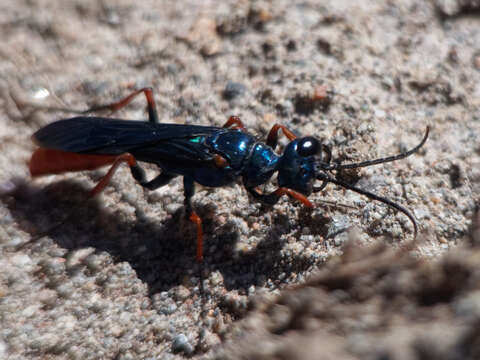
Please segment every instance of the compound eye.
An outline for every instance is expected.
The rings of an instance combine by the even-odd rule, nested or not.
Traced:
[[[312,156],[318,153],[320,149],[320,144],[318,140],[312,137],[305,137],[301,139],[300,139],[297,146],[297,153],[301,156],[303,157]]]

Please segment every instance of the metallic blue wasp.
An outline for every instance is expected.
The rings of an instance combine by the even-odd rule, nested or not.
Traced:
[[[29,164],[32,176],[93,169],[111,164],[109,171],[91,191],[90,196],[96,195],[106,187],[118,166],[124,161],[129,165],[133,177],[146,189],[153,190],[165,185],[178,176],[183,176],[186,216],[197,226],[197,260],[201,261],[203,257],[203,238],[202,223],[191,204],[195,182],[211,187],[221,187],[232,183],[241,177],[246,190],[256,199],[270,205],[277,203],[281,196],[287,195],[309,207],[314,207],[307,197],[313,192],[321,191],[330,182],[381,202],[405,214],[412,221],[415,237],[417,233],[417,222],[408,210],[390,200],[354,186],[333,175],[332,171],[362,167],[398,160],[417,152],[427,140],[429,131],[428,126],[421,142],[411,150],[393,156],[351,164],[332,163],[332,154],[329,147],[310,136],[298,138],[284,126],[277,124],[272,127],[264,143],[245,131],[245,127],[238,117],[232,116],[223,127],[171,124],[159,123],[152,88],[142,88],[118,102],[90,109],[86,112],[108,109],[114,111],[126,105],[137,95],[143,93],[147,98],[149,122],[83,116],[56,121],[37,131],[33,136],[33,140],[39,147],[33,154]],[[161,170],[160,174],[151,180],[147,180],[145,172],[137,162],[155,163]],[[278,189],[270,193],[263,193],[257,187],[265,183],[277,172]],[[280,156],[275,151],[280,129],[290,141]],[[313,185],[317,180],[321,182],[319,186]]]

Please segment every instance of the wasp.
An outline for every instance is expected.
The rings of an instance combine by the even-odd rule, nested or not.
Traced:
[[[56,121],[38,130],[32,137],[37,146],[28,164],[32,176],[96,169],[110,164],[109,170],[89,193],[90,198],[96,195],[107,186],[119,165],[127,163],[133,177],[145,189],[154,190],[166,185],[176,177],[183,176],[185,210],[187,218],[196,225],[197,237],[196,260],[203,261],[203,238],[202,221],[193,208],[191,199],[194,194],[194,183],[210,187],[221,187],[231,184],[241,178],[245,189],[255,200],[274,206],[282,196],[286,195],[309,208],[314,206],[307,197],[311,194],[323,190],[329,182],[383,203],[407,216],[413,225],[415,238],[418,231],[418,226],[412,214],[404,207],[390,200],[347,183],[334,174],[341,170],[358,168],[395,161],[414,154],[426,143],[429,133],[428,126],[421,142],[412,149],[393,156],[360,162],[344,164],[332,161],[332,150],[313,136],[298,137],[285,126],[276,123],[270,130],[264,142],[247,132],[239,117],[231,116],[223,127],[159,123],[152,88],[142,88],[117,102],[92,108],[76,117]],[[135,121],[82,115],[88,112],[108,109],[115,111],[125,106],[141,93],[146,97],[148,108],[148,121]],[[161,172],[150,181],[140,163],[156,164]],[[277,172],[278,189],[268,193],[259,190],[260,185],[267,183]],[[281,155],[275,152],[280,131],[288,138],[289,142]]]

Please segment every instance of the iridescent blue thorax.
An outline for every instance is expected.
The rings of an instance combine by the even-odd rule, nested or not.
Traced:
[[[239,130],[224,130],[206,139],[205,144],[209,147],[211,152],[219,155],[227,160],[228,166],[221,168],[202,168],[195,172],[194,177],[198,183],[210,186],[222,186],[232,182],[238,177],[242,177],[246,186],[249,187],[257,186],[266,182],[273,174],[276,171],[279,157],[271,148],[263,143],[257,141],[254,136]]]
[[[251,135],[238,130],[226,130],[208,138],[206,142],[207,146],[209,146],[213,152],[222,156],[228,161],[229,167],[233,170],[241,170],[243,165],[251,151],[252,146],[255,144],[255,139]]]
[[[245,166],[242,173],[244,184],[247,188],[251,187],[255,187],[268,181],[277,169],[279,161],[279,156],[273,151],[271,147],[263,143],[258,142],[254,145],[251,153],[249,157],[248,162]]]

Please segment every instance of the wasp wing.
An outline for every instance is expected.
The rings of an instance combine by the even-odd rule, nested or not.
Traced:
[[[40,146],[44,148],[76,153],[106,155],[114,155],[129,152],[136,156],[138,160],[144,161],[157,162],[163,158],[196,161],[211,161],[211,155],[208,148],[202,140],[223,128],[204,126],[173,124],[156,124],[147,122],[94,117],[77,117],[69,119],[60,120],[48,125],[36,132],[33,136],[34,141]]]

